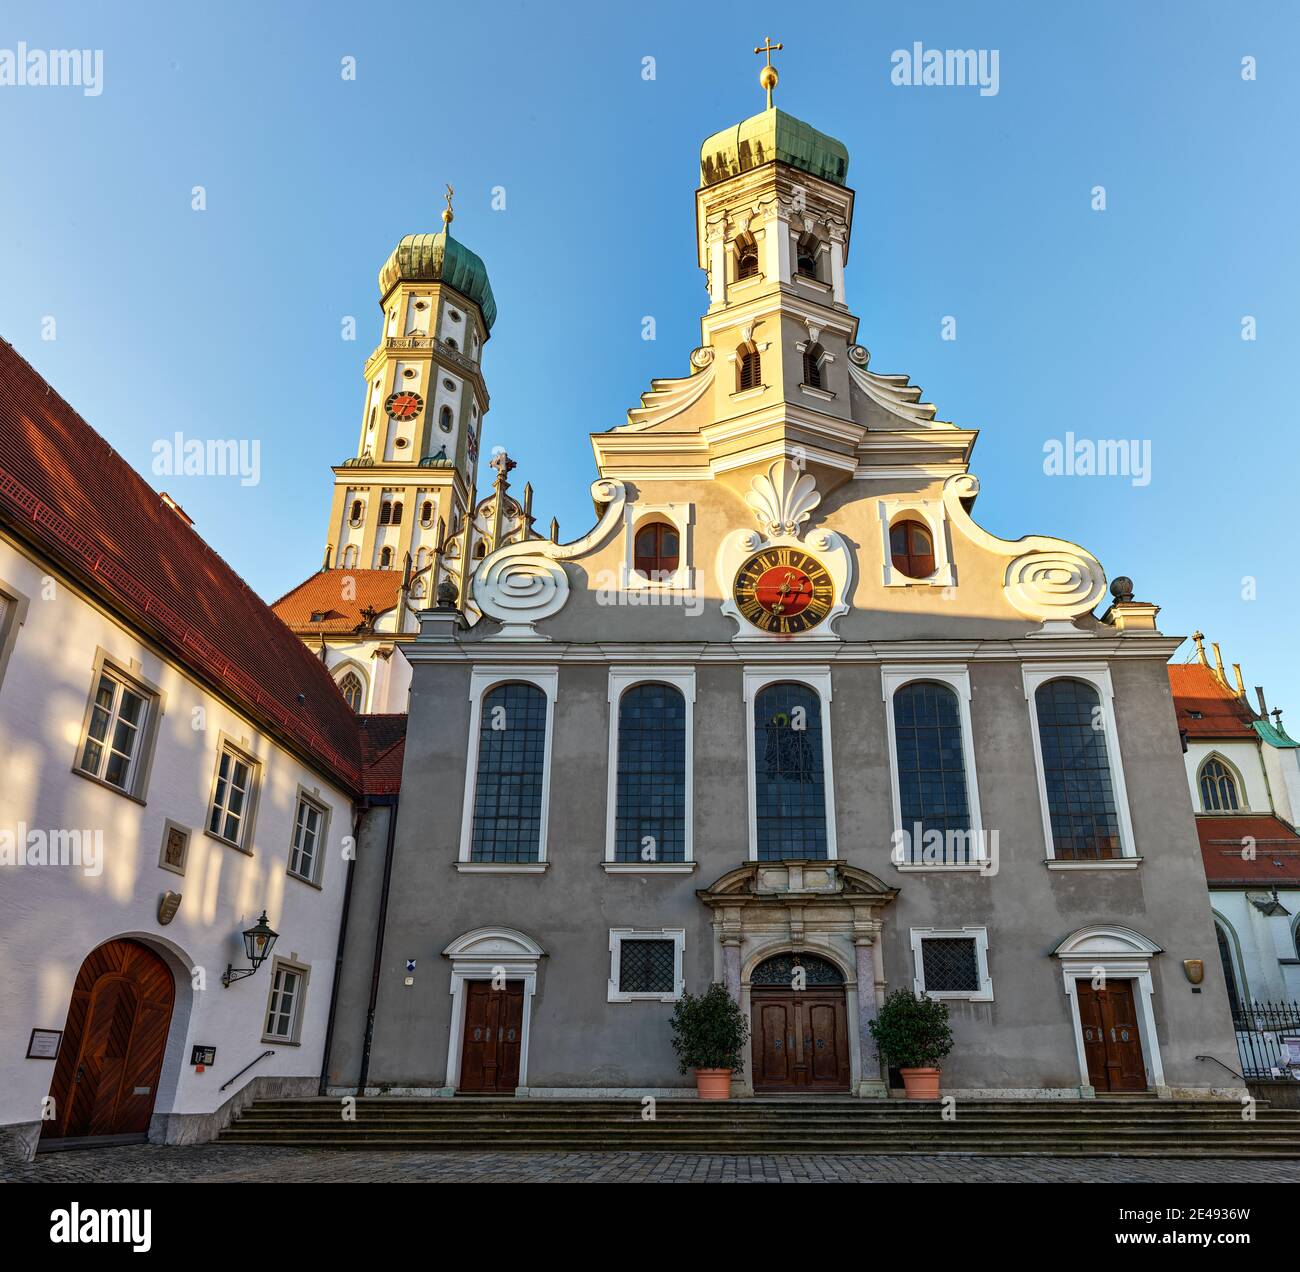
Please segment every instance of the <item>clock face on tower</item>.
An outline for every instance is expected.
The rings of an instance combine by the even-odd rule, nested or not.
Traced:
[[[828,571],[816,558],[798,548],[773,547],[755,554],[739,569],[733,588],[736,604],[742,616],[757,628],[776,634],[797,634],[814,628],[826,618],[834,603],[834,586]]]
[[[400,421],[406,421],[416,418],[423,406],[423,398],[417,393],[406,391],[399,391],[390,395],[385,402],[385,410],[390,417]]]

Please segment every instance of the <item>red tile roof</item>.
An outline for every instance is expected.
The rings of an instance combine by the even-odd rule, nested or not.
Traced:
[[[1271,815],[1239,816],[1203,816],[1196,818],[1207,880],[1211,887],[1234,886],[1260,888],[1295,885],[1300,879],[1300,835],[1285,822]],[[1248,839],[1254,842],[1254,859],[1245,859],[1243,855]]]
[[[400,571],[386,570],[331,569],[318,571],[271,605],[272,610],[299,635],[315,634],[340,635],[353,633],[366,623],[365,609],[383,613],[397,606],[403,575]],[[322,616],[313,622],[313,614]]]
[[[0,340],[0,520],[35,549],[63,567],[128,622],[166,648],[173,658],[241,707],[250,717],[353,793],[360,787],[360,751],[356,721],[325,667],[181,517],[5,342]]]
[[[383,795],[396,794],[400,791],[407,719],[405,714],[373,714],[359,717],[361,728],[361,742],[363,757],[363,788],[366,795]]]
[[[1169,665],[1168,671],[1179,728],[1186,730],[1190,737],[1223,738],[1256,738],[1251,723],[1255,717],[1253,711],[1236,693],[1221,682],[1213,669],[1198,662]]]

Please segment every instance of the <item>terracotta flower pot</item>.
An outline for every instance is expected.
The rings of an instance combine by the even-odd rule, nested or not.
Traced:
[[[904,1082],[906,1098],[916,1100],[936,1100],[940,1098],[940,1068],[903,1068],[899,1070]]]
[[[697,1069],[695,1070],[698,1099],[725,1100],[729,1098],[732,1078],[732,1071],[728,1069]]]

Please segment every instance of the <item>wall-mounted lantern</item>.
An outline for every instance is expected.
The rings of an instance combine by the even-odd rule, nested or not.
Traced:
[[[232,981],[253,975],[269,955],[279,935],[269,925],[265,909],[256,924],[243,932],[246,954],[252,966],[238,969],[229,964],[222,978],[223,987],[229,987]]]

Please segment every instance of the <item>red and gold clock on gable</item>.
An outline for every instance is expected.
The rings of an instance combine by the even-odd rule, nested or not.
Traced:
[[[385,410],[391,418],[401,421],[409,421],[418,416],[423,407],[423,399],[418,393],[407,391],[399,391],[391,394],[385,402]]]
[[[732,589],[740,614],[752,625],[773,634],[797,634],[814,628],[826,618],[834,603],[834,586],[828,571],[816,558],[798,548],[774,547],[756,553],[739,570]]]

